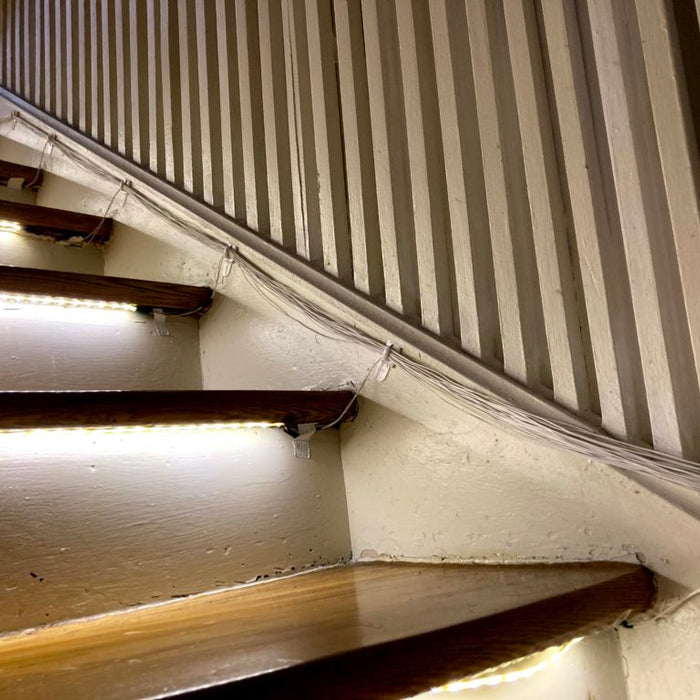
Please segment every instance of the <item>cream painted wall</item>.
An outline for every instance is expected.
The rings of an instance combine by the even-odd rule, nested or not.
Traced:
[[[342,428],[343,463],[354,555],[420,559],[479,560],[501,562],[640,558],[653,568],[690,585],[700,580],[700,555],[694,545],[700,529],[697,521],[612,469],[566,452],[542,447],[485,424],[452,407],[396,369],[384,383],[368,382],[357,423]],[[235,387],[304,388],[360,381],[377,356],[355,346],[325,338],[288,319],[252,292],[235,268],[226,284],[226,293],[201,323],[200,338],[204,387]]]
[[[39,625],[233,585],[295,569],[336,562],[350,555],[343,480],[336,433],[329,432],[316,439],[311,461],[293,458],[290,438],[276,428],[196,433],[192,432],[78,436],[66,432],[50,434],[0,434],[0,471],[2,475],[2,505],[0,512],[0,632]]]
[[[642,623],[631,629],[619,628],[619,637],[626,674],[630,700],[696,700],[700,695],[700,603],[697,598],[666,619]]]

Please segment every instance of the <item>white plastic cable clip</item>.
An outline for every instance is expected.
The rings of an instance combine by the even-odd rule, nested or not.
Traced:
[[[222,267],[222,271],[221,278],[226,279],[230,275],[233,265],[235,261],[235,257],[236,251],[234,247],[229,245],[226,248],[223,255]]]
[[[170,336],[170,333],[167,327],[166,322],[166,316],[162,309],[153,309],[153,319],[156,332],[158,336]]]
[[[390,358],[391,353],[393,349],[393,343],[387,341],[382,355],[381,362],[377,367],[376,378],[377,382],[384,382],[394,365]]]
[[[302,459],[310,459],[311,454],[310,447],[310,440],[316,431],[316,425],[313,423],[307,423],[298,425],[299,435],[292,440],[293,452],[294,457]]]

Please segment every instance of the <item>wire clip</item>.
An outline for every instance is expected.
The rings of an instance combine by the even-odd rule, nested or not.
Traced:
[[[313,423],[298,424],[298,436],[293,439],[292,444],[294,457],[302,459],[310,459],[311,454],[310,447],[310,440],[316,431],[316,425]]]
[[[166,322],[166,316],[162,309],[153,309],[153,319],[156,332],[158,336],[170,336],[170,333],[167,327]]]
[[[390,356],[394,346],[390,341],[387,341],[383,353],[380,364],[378,365],[376,373],[376,380],[379,382],[384,382],[389,374],[390,370],[394,367],[394,363],[391,361]]]
[[[236,260],[236,251],[234,247],[229,245],[226,248],[223,254],[222,270],[222,274],[221,278],[226,279],[230,275],[233,265]]]

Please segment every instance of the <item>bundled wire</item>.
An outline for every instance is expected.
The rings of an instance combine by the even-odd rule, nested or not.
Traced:
[[[687,459],[623,441],[601,432],[534,414],[484,390],[469,386],[392,348],[391,357],[393,364],[454,407],[481,421],[548,447],[570,451],[627,472],[654,477],[700,492],[700,464]],[[129,186],[128,191],[142,206],[187,236],[219,252],[228,260],[233,260],[243,276],[256,292],[282,314],[315,333],[331,340],[353,343],[386,356],[386,344],[331,316],[316,305],[302,298],[281,282],[273,278],[231,246],[182,218],[135,187]],[[44,137],[52,136],[53,147],[85,170],[123,188],[123,180],[86,157],[75,149],[16,112],[0,123],[22,123],[31,131]],[[360,393],[379,362],[375,362],[356,393]],[[217,285],[221,274],[221,261],[217,271]]]

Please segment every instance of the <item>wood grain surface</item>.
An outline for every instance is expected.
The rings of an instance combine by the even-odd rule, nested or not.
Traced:
[[[253,390],[215,391],[188,390],[183,391],[43,392],[0,392],[0,429],[23,429],[57,427],[81,427],[200,423],[235,421],[282,422],[292,427],[305,423],[329,423],[336,419],[353,398],[351,391],[257,391]],[[343,418],[348,421],[356,414],[356,404]]]
[[[102,221],[101,217],[70,211],[30,204],[0,200],[0,219],[17,222],[23,226],[25,232],[51,237],[59,241],[74,240],[77,244],[82,239],[89,238],[89,242],[95,245],[105,245],[111,238],[113,231],[113,224],[112,219],[108,218]],[[3,172],[0,168],[0,179]]]
[[[172,695],[184,692],[197,695],[225,694],[233,697],[335,698],[402,698],[607,626],[626,613],[648,609],[655,597],[652,573],[638,566],[605,563],[523,566],[435,565],[370,563],[327,569],[119,614],[77,621],[0,639],[0,693],[15,697],[128,698]]]
[[[42,183],[43,179],[43,171],[37,171],[37,168],[14,163],[9,161],[0,160],[0,185],[7,186],[10,179],[18,178],[22,180],[22,189],[29,187],[33,190],[38,190]]]
[[[0,266],[0,292],[33,295],[44,295],[93,300],[101,300],[134,304],[148,310],[159,308],[172,313],[188,313],[188,315],[199,316],[210,307],[213,291],[207,287],[203,287],[87,274],[49,271],[30,268]]]

